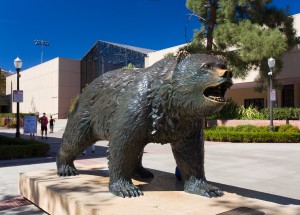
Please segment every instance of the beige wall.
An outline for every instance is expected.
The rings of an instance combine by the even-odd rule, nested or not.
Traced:
[[[283,60],[283,68],[279,76],[280,79],[289,78],[293,78],[298,77],[300,81],[300,45],[297,45],[290,51],[283,55],[282,62]]]
[[[180,45],[165,49],[149,53],[147,57],[145,59],[145,68],[151,66],[158,61],[162,59],[163,59],[166,54],[171,53],[175,54],[179,51],[179,47],[180,48],[186,45],[187,44],[183,44],[181,45]]]
[[[300,13],[293,15],[294,21],[294,27],[296,31],[296,35],[299,36],[300,36]]]
[[[60,118],[66,118],[69,111],[69,108],[71,104],[71,100],[75,98],[79,93],[80,95],[80,61],[67,59],[64,58],[60,58],[59,69],[59,98],[58,102],[59,106],[58,106]]]
[[[74,98],[80,91],[80,61],[76,60],[60,58],[57,58],[43,63],[36,66],[20,72],[21,76],[19,80],[19,89],[23,91],[23,101],[20,105],[20,113],[32,113],[39,112],[40,116],[44,111],[49,116],[50,114],[57,118],[66,118],[71,98]],[[15,74],[6,78],[6,93],[7,95],[11,94],[11,89],[16,91],[17,76]],[[12,112],[16,113],[16,103],[12,103]]]
[[[244,104],[244,99],[251,99],[260,98],[264,98],[264,105],[266,106],[268,100],[268,96],[266,92],[260,93],[256,92],[253,88],[246,88],[242,89],[229,89],[227,93],[227,97],[232,98],[239,106],[243,106]]]

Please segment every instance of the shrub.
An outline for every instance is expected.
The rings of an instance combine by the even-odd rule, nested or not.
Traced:
[[[284,125],[278,126],[278,132],[284,132],[295,133],[299,132],[299,128],[295,126],[289,125],[291,124],[288,124]]]
[[[261,120],[266,118],[264,116],[258,109],[251,106],[247,107],[249,108],[244,108],[243,106],[241,107],[240,107],[239,111],[240,119],[247,120]]]
[[[171,53],[166,53],[164,56],[164,58],[170,58],[174,57],[174,53],[170,52]]]
[[[265,120],[269,119],[270,115],[270,113],[269,108],[265,108],[259,111],[258,109],[251,106],[247,107],[249,108],[240,107],[233,101],[230,98],[227,103],[220,112],[217,113],[209,117],[211,119],[234,119],[255,120]],[[276,120],[299,120],[300,118],[300,108],[273,108],[273,119]]]
[[[10,123],[9,127],[11,128],[15,128],[16,126],[16,114],[14,113],[0,113],[0,127],[4,127],[4,122],[5,118],[10,118]],[[24,116],[29,116],[33,113],[20,113],[20,124],[21,122],[20,126],[22,127],[23,126],[22,122],[22,118],[24,118]]]
[[[123,67],[123,69],[126,69],[131,70],[135,68],[135,66],[133,64],[129,63],[128,65]]]
[[[300,108],[273,108],[273,119],[276,120],[299,120],[300,118]],[[265,119],[269,119],[270,112],[269,108],[265,108],[261,110],[262,114],[264,115]]]
[[[71,113],[72,112],[79,97],[79,96],[78,94],[75,98],[71,99],[71,104],[69,109],[69,113]]]
[[[275,126],[274,132],[269,132],[269,126],[264,126],[244,125],[240,125],[235,127],[231,126],[216,126],[206,129],[205,130],[205,134],[206,140],[212,141],[237,142],[300,142],[300,130],[296,127],[291,125],[287,125]]]
[[[233,119],[240,118],[239,111],[239,107],[230,97],[227,102],[223,108],[219,112],[215,114],[208,118],[213,119]]]
[[[271,143],[293,143],[300,142],[300,132],[296,133],[274,132],[228,132],[212,130],[206,130],[205,133],[205,139],[208,141],[230,142],[243,142],[247,143],[251,142],[253,143],[257,143],[261,142],[266,143],[270,142]]]
[[[293,109],[293,119],[299,120],[300,118],[300,108],[297,108]]]
[[[33,140],[28,140],[11,138],[0,136],[0,159],[11,159],[20,158],[33,157],[37,157],[46,156],[50,148],[48,144],[41,142]]]
[[[255,132],[257,131],[257,127],[253,125],[238,125],[240,126],[233,127],[233,131],[238,132]]]

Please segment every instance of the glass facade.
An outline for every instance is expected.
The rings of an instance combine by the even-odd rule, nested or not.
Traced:
[[[81,60],[81,90],[95,79],[106,72],[124,67],[130,64],[134,65],[137,68],[144,68],[145,64],[144,60],[148,53],[153,52],[153,50],[146,49],[125,45],[113,43],[102,41],[97,41],[96,43],[87,53]]]

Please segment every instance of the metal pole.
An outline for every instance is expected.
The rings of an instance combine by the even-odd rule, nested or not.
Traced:
[[[37,45],[41,45],[41,63],[43,63],[43,47],[45,46],[49,46],[49,42],[48,41],[38,40],[34,40],[36,46]]]
[[[17,102],[17,114],[16,129],[16,138],[20,138],[20,119],[19,106],[19,102]],[[19,91],[19,76],[20,68],[15,69],[17,70],[17,91]]]
[[[41,64],[43,61],[43,45],[41,45],[41,50],[42,48],[41,53]]]
[[[271,73],[271,75],[269,75],[270,77],[270,85],[269,94],[269,98],[270,114],[270,130],[272,133],[274,129],[273,122],[273,102],[271,98],[271,93],[273,86],[272,88],[272,69],[270,69]]]

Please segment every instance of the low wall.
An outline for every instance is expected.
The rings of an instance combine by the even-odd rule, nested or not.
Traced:
[[[207,127],[218,126],[231,126],[244,125],[249,124],[259,126],[268,126],[270,125],[270,121],[268,120],[207,120]],[[276,126],[287,124],[292,124],[290,125],[297,126],[300,130],[300,120],[273,120],[273,125]]]

